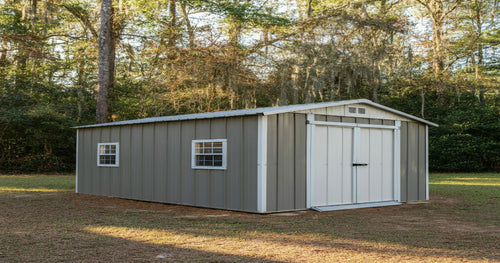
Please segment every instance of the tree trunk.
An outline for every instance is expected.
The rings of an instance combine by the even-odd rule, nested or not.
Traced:
[[[169,0],[169,12],[170,18],[169,29],[169,33],[167,45],[169,47],[173,47],[175,46],[176,34],[176,29],[175,31],[176,23],[176,0]]]
[[[189,48],[193,48],[195,44],[194,43],[195,36],[194,35],[194,31],[191,25],[189,17],[187,11],[186,7],[186,3],[182,2],[181,4],[181,8],[182,14],[185,20],[187,29],[189,45]]]
[[[106,123],[108,120],[108,96],[113,87],[115,64],[115,39],[113,29],[113,13],[112,0],[102,0],[101,9],[101,24],[98,44],[99,54],[98,77],[98,91],[97,100],[96,123]]]

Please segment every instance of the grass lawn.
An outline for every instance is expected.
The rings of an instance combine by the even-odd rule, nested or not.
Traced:
[[[500,262],[500,174],[431,174],[430,201],[400,206],[327,212],[305,211],[266,215],[261,215],[142,202],[74,193],[74,176],[0,176],[0,262],[244,262],[399,262],[403,261],[438,262],[475,261]]]

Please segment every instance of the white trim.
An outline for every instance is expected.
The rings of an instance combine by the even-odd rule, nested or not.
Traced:
[[[78,149],[79,139],[79,130],[77,130],[76,135],[76,161],[75,178],[75,192],[78,193],[78,164],[79,162],[78,157],[78,153],[79,147]]]
[[[194,169],[198,169],[219,170],[226,170],[227,168],[227,139],[198,139],[196,140],[192,140],[191,162],[191,168]],[[197,166],[196,163],[196,159],[195,144],[202,142],[200,143],[209,142],[222,142],[222,166]]]
[[[306,144],[307,142],[306,151],[306,192],[307,190],[306,199],[306,208],[312,208],[311,202],[312,202],[311,198],[312,190],[312,181],[313,167],[312,163],[313,157],[313,153],[314,133],[315,125],[313,124],[314,120],[314,114],[308,114],[307,117],[306,134]]]
[[[428,127],[426,124],[425,129],[425,139],[426,155],[425,153],[426,159],[425,163],[426,181],[426,200],[429,200],[429,140]]]
[[[119,147],[119,143],[117,142],[113,142],[111,143],[98,143],[97,148],[97,166],[100,167],[119,167],[119,159],[120,154]],[[100,154],[100,146],[104,146],[102,145],[115,145],[116,147],[115,160],[115,164],[101,164],[100,161],[100,156],[103,154]]]
[[[394,199],[395,201],[400,202],[401,200],[401,167],[400,163],[401,151],[401,131],[400,129],[401,125],[401,121],[395,121],[395,126],[399,128],[394,130],[393,139],[394,140],[393,145],[394,149],[393,150],[393,160],[394,164],[393,167],[393,171],[394,177],[393,175]]]
[[[317,121],[313,121],[309,123],[316,125],[329,126],[352,127],[369,128],[388,129],[399,129],[398,126],[384,125],[367,124],[357,123],[351,123],[335,122]]]
[[[258,153],[257,176],[257,212],[263,213],[267,211],[267,148],[267,128],[268,120],[267,116],[258,116]]]

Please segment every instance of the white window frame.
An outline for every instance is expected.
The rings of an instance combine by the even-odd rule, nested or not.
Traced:
[[[102,167],[119,167],[119,143],[117,142],[113,142],[115,143],[98,143],[97,148],[97,166]],[[116,153],[114,154],[101,154],[100,151],[101,146],[106,146],[108,145],[112,145],[116,146]],[[114,155],[115,157],[115,164],[101,164],[100,161],[100,156],[102,156],[103,155]]]
[[[191,159],[192,169],[200,169],[221,170],[226,170],[227,168],[227,139],[200,139],[196,140],[192,140],[192,157]],[[196,165],[196,156],[201,155],[215,155],[213,154],[204,154],[196,153],[196,143],[205,143],[208,142],[222,142],[222,166],[200,166]],[[220,154],[215,154],[218,155]]]

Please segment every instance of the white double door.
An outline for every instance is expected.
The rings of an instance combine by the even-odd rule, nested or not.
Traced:
[[[312,140],[311,159],[312,168],[311,173],[311,206],[325,206],[390,201],[395,200],[394,189],[395,184],[394,175],[394,129],[358,127],[326,126],[315,125],[314,130],[314,135]]]

